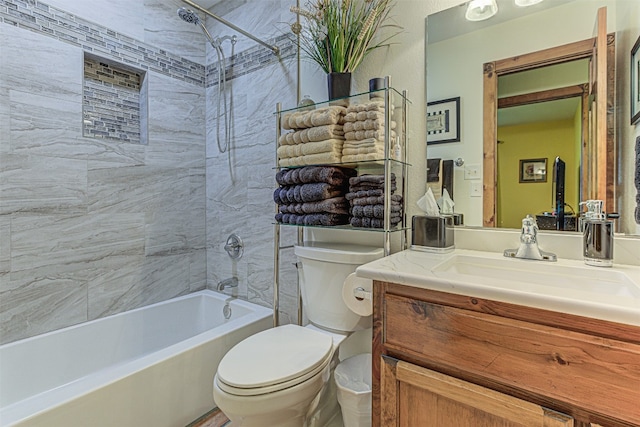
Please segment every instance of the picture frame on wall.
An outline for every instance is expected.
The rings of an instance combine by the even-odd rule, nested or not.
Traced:
[[[521,159],[519,162],[519,183],[542,183],[547,181],[547,158],[540,158],[538,159]]]
[[[427,144],[434,144],[460,142],[460,97],[454,98],[446,99],[427,103],[427,115],[426,119],[427,131]]]
[[[640,120],[640,35],[634,45],[631,51],[630,73],[631,103],[631,125],[637,124]]]

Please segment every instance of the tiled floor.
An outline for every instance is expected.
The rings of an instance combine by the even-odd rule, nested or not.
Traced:
[[[227,417],[218,409],[215,409],[187,426],[188,427],[221,427],[226,426],[229,421]]]

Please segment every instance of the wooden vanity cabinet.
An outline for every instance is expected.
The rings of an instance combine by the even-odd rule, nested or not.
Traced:
[[[633,326],[483,299],[376,281],[374,285],[373,374],[373,426],[440,427],[511,426],[580,427],[592,426],[615,427],[640,426],[640,327]]]

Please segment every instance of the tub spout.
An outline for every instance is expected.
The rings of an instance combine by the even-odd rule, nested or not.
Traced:
[[[217,288],[218,291],[222,291],[227,288],[234,288],[238,286],[238,279],[236,276],[223,280],[218,283]]]

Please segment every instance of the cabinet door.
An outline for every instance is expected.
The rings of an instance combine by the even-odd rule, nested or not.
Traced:
[[[482,426],[501,427],[555,427],[574,426],[573,419],[566,415],[547,409],[535,404],[405,362],[383,356],[381,371],[381,426],[414,427],[478,427]]]

